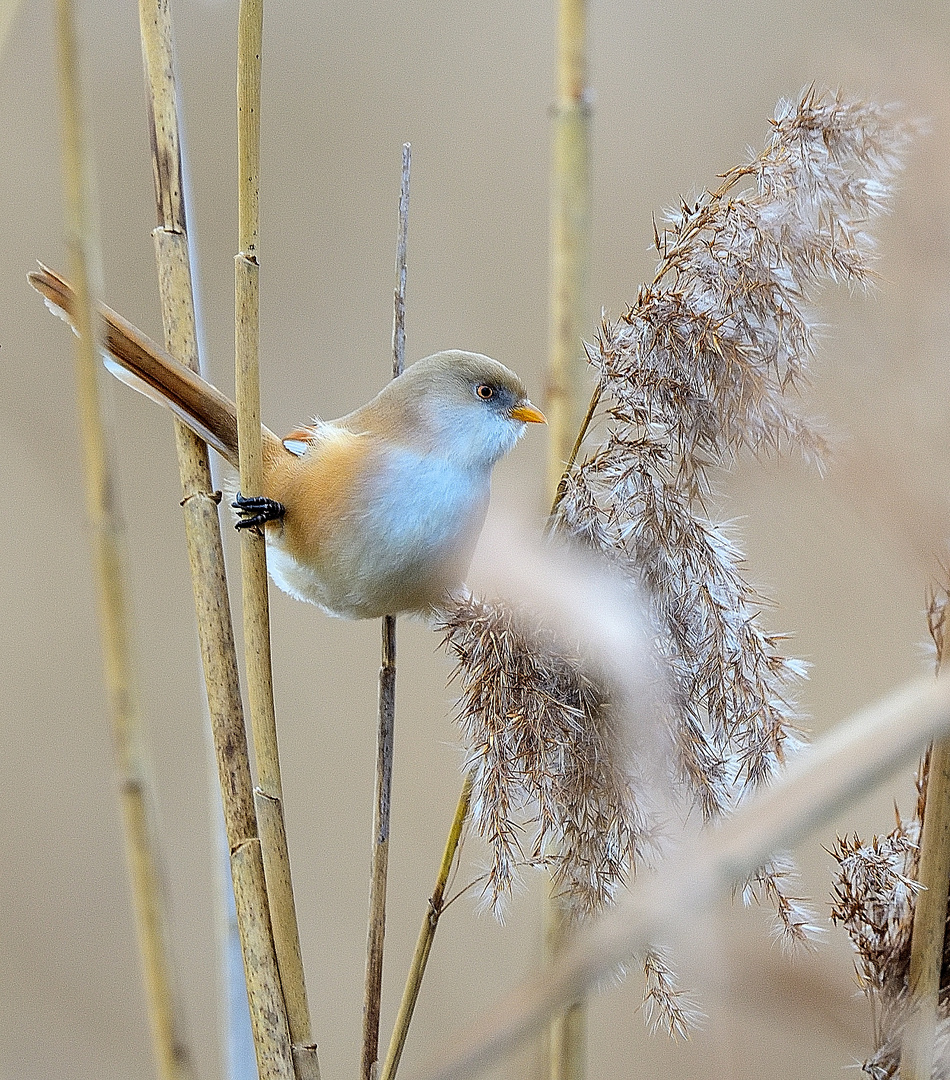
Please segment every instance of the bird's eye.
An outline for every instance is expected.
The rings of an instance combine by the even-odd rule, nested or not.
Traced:
[[[489,400],[494,396],[495,392],[494,388],[490,385],[486,384],[479,384],[476,389],[476,394],[483,400]]]

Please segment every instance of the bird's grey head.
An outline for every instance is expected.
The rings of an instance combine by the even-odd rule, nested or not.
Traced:
[[[461,351],[446,351],[425,358],[412,365],[379,396],[393,395],[405,402],[413,429],[413,437],[424,442],[428,452],[443,455],[464,466],[490,468],[513,447],[529,422],[544,422],[544,416],[530,403],[523,381],[504,365],[484,355]]]

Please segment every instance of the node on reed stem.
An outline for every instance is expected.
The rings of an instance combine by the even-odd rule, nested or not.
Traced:
[[[291,1038],[297,1080],[316,1080],[320,1073],[312,1034],[284,819],[272,673],[268,586],[264,537],[257,530],[244,529],[241,538],[241,556],[245,661],[251,724],[259,786],[254,794],[274,945]],[[248,496],[263,494],[259,361],[259,286],[260,252],[259,221],[261,82],[263,0],[243,0],[239,8],[237,82],[238,120],[238,253],[235,259],[235,378],[241,494]]]
[[[176,440],[183,487],[186,536],[195,594],[199,636],[219,776],[257,1062],[261,1080],[293,1080],[295,1073],[289,1026],[274,949],[254,802],[217,508],[218,499],[213,490],[205,444],[181,423],[176,421]],[[162,0],[141,0],[140,21],[149,97],[149,117],[155,161],[156,200],[161,226],[154,232],[167,348],[182,362],[198,371],[196,321],[187,238],[170,15]]]

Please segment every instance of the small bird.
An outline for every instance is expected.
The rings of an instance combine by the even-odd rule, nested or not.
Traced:
[[[316,420],[281,439],[262,426],[263,496],[234,498],[238,528],[262,527],[266,534],[268,571],[277,585],[296,598],[316,604],[330,614],[355,619],[433,610],[462,584],[487,512],[491,469],[515,444],[529,423],[545,423],[544,415],[530,403],[520,377],[492,358],[471,352],[445,351],[418,361],[385,386],[369,403],[334,421]],[[104,307],[106,366],[117,377],[173,411],[233,466],[238,466],[236,407],[223,394],[109,310]],[[29,275],[31,284],[70,322],[74,298],[69,284],[45,268]]]

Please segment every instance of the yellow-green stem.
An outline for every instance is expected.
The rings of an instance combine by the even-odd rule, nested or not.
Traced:
[[[935,741],[931,748],[920,842],[917,880],[925,888],[916,897],[912,930],[907,1017],[901,1057],[901,1080],[930,1080],[934,1063],[937,1017],[950,885],[950,739]],[[941,633],[938,673],[946,664],[950,634]]]
[[[446,843],[436,882],[418,938],[389,1047],[378,1080],[394,1080],[404,1047],[437,927],[445,904],[445,893],[469,810],[474,776],[470,772],[464,781]]]

